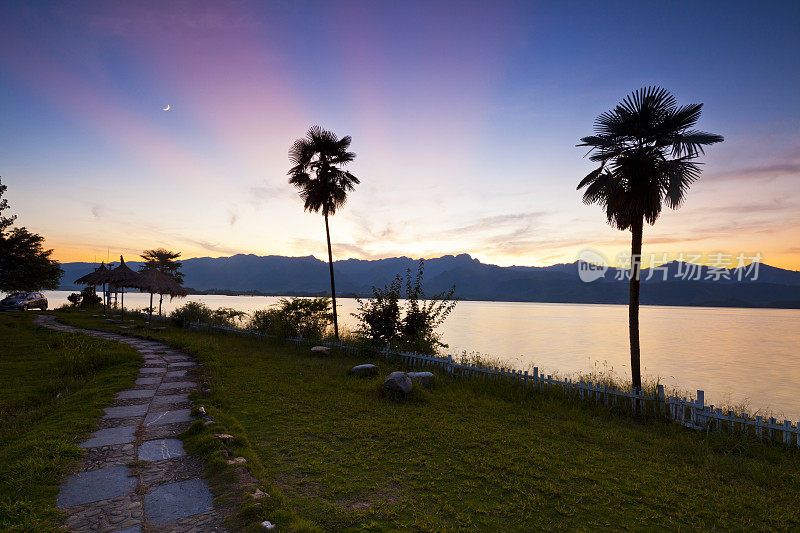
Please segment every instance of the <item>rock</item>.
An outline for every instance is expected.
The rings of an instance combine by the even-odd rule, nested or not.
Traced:
[[[276,526],[269,521],[263,521],[261,525],[266,529],[268,530],[272,530],[275,529]]]
[[[354,375],[362,377],[369,377],[377,375],[378,369],[374,364],[361,364],[352,368],[349,372],[350,375]]]
[[[422,387],[427,388],[431,388],[433,384],[435,377],[433,373],[425,371],[421,372],[411,372],[407,373],[408,377],[414,382],[419,383]]]
[[[204,406],[200,406],[198,409],[198,413],[201,415],[205,415],[206,414],[206,410],[205,410]]]
[[[269,494],[264,492],[259,489],[256,489],[252,496],[253,499],[259,499],[266,498],[270,497]]]
[[[311,352],[314,354],[326,355],[330,353],[330,348],[325,346],[315,346],[311,348]]]
[[[214,436],[224,442],[229,442],[233,440],[234,438],[232,435],[228,434],[217,434]]]
[[[240,464],[246,464],[247,462],[245,458],[241,457],[236,457],[233,459],[227,460],[227,464],[231,465]]]
[[[389,393],[395,394],[406,395],[410,393],[413,387],[411,380],[406,373],[398,371],[389,374],[384,383],[384,390]]]

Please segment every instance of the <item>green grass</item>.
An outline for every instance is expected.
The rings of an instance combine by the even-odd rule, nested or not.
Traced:
[[[598,407],[509,385],[440,377],[434,390],[417,392],[410,401],[396,403],[378,394],[380,379],[399,365],[377,359],[380,377],[366,380],[345,376],[350,367],[362,361],[339,354],[316,358],[303,349],[263,340],[173,329],[152,334],[197,354],[213,391],[205,404],[240,424],[245,446],[257,456],[256,467],[297,515],[326,530],[411,530],[434,531],[454,530],[617,529],[797,529],[800,525],[800,452],[741,436],[696,432],[656,420],[640,421],[616,415]],[[280,514],[273,522],[290,525]],[[89,317],[70,317],[88,323]]]
[[[61,515],[55,506],[59,483],[82,453],[76,444],[95,428],[103,407],[110,405],[117,391],[132,385],[142,360],[132,348],[75,334],[59,333],[35,326],[32,313],[2,313],[0,317],[0,442],[0,530],[44,531],[57,529]]]

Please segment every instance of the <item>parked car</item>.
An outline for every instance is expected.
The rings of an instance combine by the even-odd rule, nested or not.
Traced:
[[[30,308],[38,308],[45,311],[48,307],[48,302],[46,297],[42,294],[38,292],[22,292],[13,294],[0,301],[0,309],[9,310],[13,309],[20,310],[26,310]]]

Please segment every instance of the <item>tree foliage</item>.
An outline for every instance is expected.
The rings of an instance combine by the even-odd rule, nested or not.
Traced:
[[[7,200],[2,197],[8,188],[0,182],[0,292],[38,291],[48,289],[52,290],[57,288],[63,272],[58,263],[50,258],[52,251],[43,247],[44,238],[38,234],[32,233],[24,227],[11,227],[14,223],[16,216],[7,217],[2,214],[10,207]]]
[[[578,189],[585,188],[583,199],[586,204],[599,204],[604,208],[609,224],[624,231],[643,219],[653,225],[661,212],[663,205],[676,209],[681,206],[690,185],[700,177],[700,165],[694,160],[703,153],[704,146],[724,141],[722,136],[694,129],[701,114],[702,104],[678,105],[674,96],[664,89],[657,87],[647,87],[635,91],[613,109],[600,115],[595,122],[595,134],[582,138],[579,146],[590,147],[590,160],[600,163],[600,167],[587,175],[578,185]]]
[[[140,272],[150,268],[154,268],[165,274],[170,275],[177,283],[182,283],[184,279],[184,275],[180,270],[182,266],[181,262],[176,260],[181,256],[181,252],[174,252],[161,248],[150,250],[145,250],[140,256],[144,261],[140,268]]]
[[[315,125],[308,130],[306,137],[296,140],[289,150],[289,159],[293,165],[289,172],[289,183],[298,188],[300,196],[304,201],[304,209],[310,212],[322,212],[324,216],[332,215],[345,204],[348,193],[354,190],[354,186],[360,183],[359,179],[348,171],[340,168],[355,160],[355,153],[348,151],[352,140],[349,135],[340,139],[333,133]]]

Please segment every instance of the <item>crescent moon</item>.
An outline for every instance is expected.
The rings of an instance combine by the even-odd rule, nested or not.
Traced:
[[[162,111],[168,111],[170,110],[170,106],[169,103],[166,107],[162,108]]]

